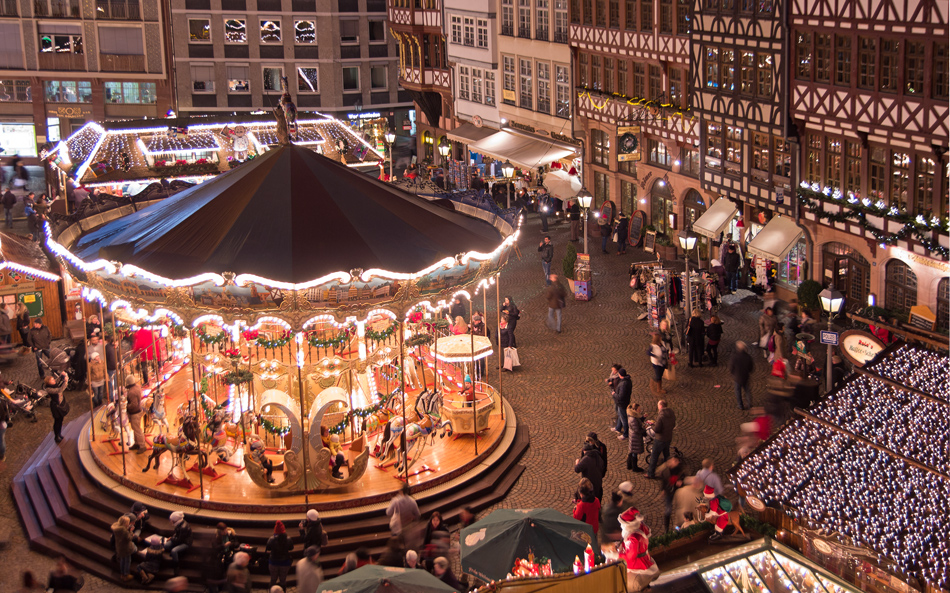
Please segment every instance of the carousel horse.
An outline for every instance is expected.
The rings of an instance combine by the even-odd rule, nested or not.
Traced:
[[[385,427],[393,417],[401,415],[401,401],[397,398],[391,395],[385,405],[378,411],[363,418],[361,432],[369,434],[374,433],[378,430]],[[382,399],[382,394],[377,392],[377,398]]]
[[[159,434],[164,434],[170,431],[170,426],[167,420],[165,404],[165,395],[162,389],[158,388],[150,399],[151,401],[146,400],[146,407],[148,411],[147,418],[147,426],[146,430],[150,431],[151,427],[158,426]]]
[[[221,462],[228,462],[235,453],[241,438],[242,431],[240,423],[219,421],[215,423],[209,423],[205,430],[205,443],[209,445],[212,451]],[[248,422],[253,415],[248,411],[244,411],[244,422]]]
[[[129,425],[128,418],[124,408],[124,402],[119,408],[114,402],[110,402],[105,407],[100,420],[100,429],[109,436],[107,438],[120,440],[124,432],[126,443],[126,447],[130,447],[134,442],[134,436]]]
[[[380,458],[387,458],[395,455],[397,459],[395,466],[397,473],[402,471],[414,463],[414,459],[418,459],[427,444],[427,437],[431,436],[433,443],[437,432],[441,430],[440,439],[453,433],[451,420],[441,420],[441,412],[443,397],[440,391],[423,391],[416,400],[415,411],[419,417],[419,421],[410,423],[404,427],[402,417],[397,417],[390,421],[389,426],[390,437],[383,447]],[[399,438],[399,444],[395,443]]]
[[[166,434],[156,435],[153,440],[153,448],[143,472],[147,472],[151,467],[152,462],[155,461],[155,470],[157,471],[160,465],[161,458],[165,451],[169,451],[172,455],[173,462],[172,469],[183,466],[188,457],[196,454],[199,458],[199,466],[204,467],[208,460],[208,454],[202,450],[199,441],[199,429],[196,417],[190,416],[183,420],[177,437],[172,437]]]

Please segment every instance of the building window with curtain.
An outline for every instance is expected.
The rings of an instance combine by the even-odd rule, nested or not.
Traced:
[[[841,186],[842,147],[840,138],[829,136],[825,138],[825,185],[833,189],[839,189]]]
[[[543,62],[538,62],[536,66],[537,68],[538,87],[537,106],[537,112],[550,113],[551,109],[551,93],[550,70],[550,64]]]
[[[889,204],[900,209],[904,209],[908,208],[908,202],[910,155],[905,153],[891,152],[891,191]]]
[[[534,109],[532,81],[532,61],[529,59],[522,59],[520,62],[520,90],[521,90],[519,106],[526,109]]]
[[[515,61],[514,57],[504,56],[503,59],[503,103],[510,105],[516,105],[516,84]]]
[[[192,82],[192,90],[196,93],[214,93],[214,86],[215,76],[213,64],[203,65],[191,64]]]
[[[249,66],[245,65],[226,65],[228,90],[229,94],[244,94],[250,92],[249,85]]]
[[[648,159],[651,164],[669,168],[671,164],[671,156],[665,144],[660,140],[651,138],[647,138]]]
[[[911,214],[922,213],[928,211],[933,201],[934,183],[934,179],[936,168],[936,163],[934,159],[927,157],[918,157],[916,164],[916,177],[914,197],[914,203],[910,204],[909,211]]]
[[[917,276],[908,265],[899,260],[891,260],[886,264],[885,297],[885,308],[898,312],[907,312],[917,304]]]
[[[459,93],[459,98],[466,101],[470,100],[470,72],[468,67],[464,66],[459,66],[458,71]]]
[[[595,178],[595,189],[594,196],[596,205],[602,205],[605,201],[610,200],[609,181],[608,173],[595,172],[594,176]]]
[[[609,167],[610,159],[610,140],[608,134],[600,130],[592,129],[591,133],[592,163],[599,165]]]

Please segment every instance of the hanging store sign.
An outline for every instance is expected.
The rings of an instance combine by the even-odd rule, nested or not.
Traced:
[[[849,330],[841,333],[840,346],[842,355],[850,362],[856,366],[862,367],[868,362],[875,358],[879,353],[885,349],[885,345],[877,338],[871,334],[860,330]]]
[[[67,119],[91,118],[92,114],[92,109],[91,105],[81,104],[70,104],[68,105],[47,105],[47,113],[49,117],[55,117]]]
[[[618,162],[626,162],[630,161],[637,162],[641,161],[640,142],[639,136],[640,134],[640,126],[622,126],[617,128],[618,142]]]

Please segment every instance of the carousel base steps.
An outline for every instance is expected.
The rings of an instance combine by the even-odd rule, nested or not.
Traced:
[[[88,415],[64,426],[62,444],[56,444],[51,435],[44,440],[13,480],[12,493],[32,549],[53,556],[64,556],[83,571],[122,586],[142,588],[138,581],[121,582],[112,559],[113,551],[110,545],[111,526],[120,515],[129,511],[137,494],[126,489],[97,482],[84,468],[80,458],[79,439],[88,419]],[[453,524],[464,507],[471,507],[477,512],[494,505],[505,497],[526,468],[518,463],[528,447],[528,427],[518,423],[508,448],[478,475],[451,488],[414,494],[424,518],[437,509],[449,524]],[[334,575],[349,553],[363,547],[375,556],[383,552],[389,536],[389,522],[384,506],[359,512],[323,516],[323,524],[330,538],[329,545],[322,548],[321,559],[326,574]],[[214,526],[219,520],[209,513],[193,513],[193,509],[183,509],[188,515],[195,537],[193,548],[183,555],[179,573],[194,583],[204,583],[211,556]],[[273,531],[273,518],[262,517],[257,520],[228,518],[227,523],[237,531],[239,540],[262,550]],[[169,537],[174,530],[167,518],[167,510],[152,508],[147,532]],[[253,587],[266,590],[269,580],[265,565],[252,567]],[[295,544],[294,559],[301,558],[303,551],[295,518],[292,522],[284,521]],[[162,571],[149,588],[158,589],[173,573],[170,567]],[[294,585],[294,573],[292,569],[287,584]],[[204,591],[202,585],[188,591]]]

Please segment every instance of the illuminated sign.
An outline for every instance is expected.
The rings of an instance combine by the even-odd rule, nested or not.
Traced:
[[[348,119],[352,120],[361,119],[376,119],[381,117],[381,114],[378,112],[362,112],[358,113],[348,113],[347,115]]]

